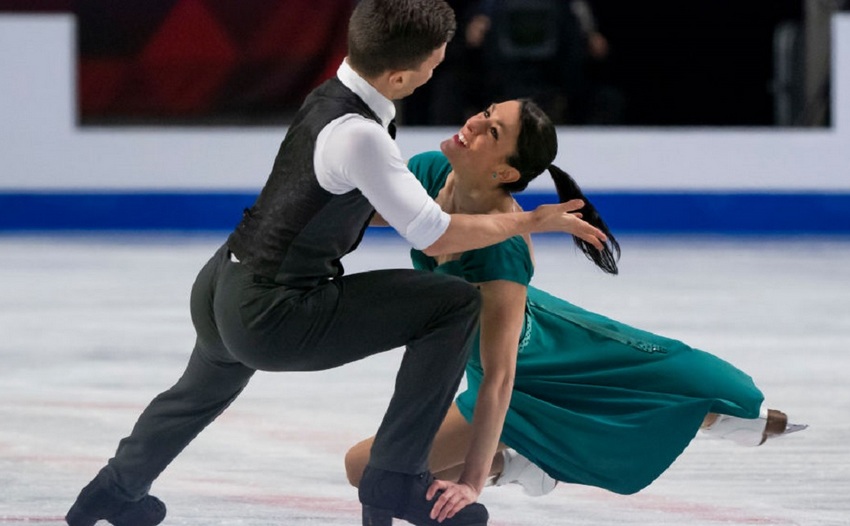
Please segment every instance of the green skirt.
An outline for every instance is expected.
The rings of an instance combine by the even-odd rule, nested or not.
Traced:
[[[643,331],[582,309],[533,287],[529,287],[525,326],[519,350],[514,389],[501,440],[560,481],[601,487],[616,493],[631,494],[643,489],[664,472],[690,443],[708,412],[751,418],[757,417],[764,397],[749,376],[722,359],[674,340]],[[458,396],[457,405],[466,419],[471,420],[482,375],[477,343],[467,369],[468,389]]]

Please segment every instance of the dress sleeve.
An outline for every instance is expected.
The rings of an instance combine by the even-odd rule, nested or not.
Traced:
[[[445,156],[440,151],[432,151],[418,154],[412,157],[408,162],[408,168],[416,177],[425,189],[428,194],[432,199],[436,198],[442,188],[445,184],[448,175],[451,171],[451,166]]]
[[[522,236],[516,236],[498,244],[467,252],[461,256],[460,261],[463,271],[463,277],[468,281],[475,283],[498,280],[506,280],[515,282],[526,286],[530,283],[534,270],[528,246]]]

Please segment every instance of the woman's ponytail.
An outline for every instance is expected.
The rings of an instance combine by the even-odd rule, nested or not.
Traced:
[[[554,165],[550,165],[548,169],[556,187],[560,203],[575,199],[581,199],[585,204],[583,208],[579,210],[584,221],[598,228],[607,236],[608,240],[601,252],[591,244],[577,237],[573,236],[575,244],[594,264],[605,272],[616,275],[618,271],[617,262],[620,256],[620,247],[616,239],[592,203],[586,198],[578,185],[570,175]]]

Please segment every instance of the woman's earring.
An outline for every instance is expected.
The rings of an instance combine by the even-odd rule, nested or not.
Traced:
[[[492,175],[493,180],[494,179],[497,179],[498,177],[497,173],[494,172]]]

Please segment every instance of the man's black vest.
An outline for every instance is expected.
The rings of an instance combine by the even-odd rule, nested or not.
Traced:
[[[228,239],[227,246],[240,262],[257,274],[281,284],[299,288],[312,287],[344,273],[339,259],[357,247],[374,212],[368,200],[356,189],[341,195],[334,195],[319,186],[313,160],[317,138],[321,130],[330,122],[346,114],[358,114],[381,123],[379,119],[363,100],[334,77],[317,88],[308,96],[296,115],[280,147],[270,176],[254,205],[245,211],[240,223]]]

